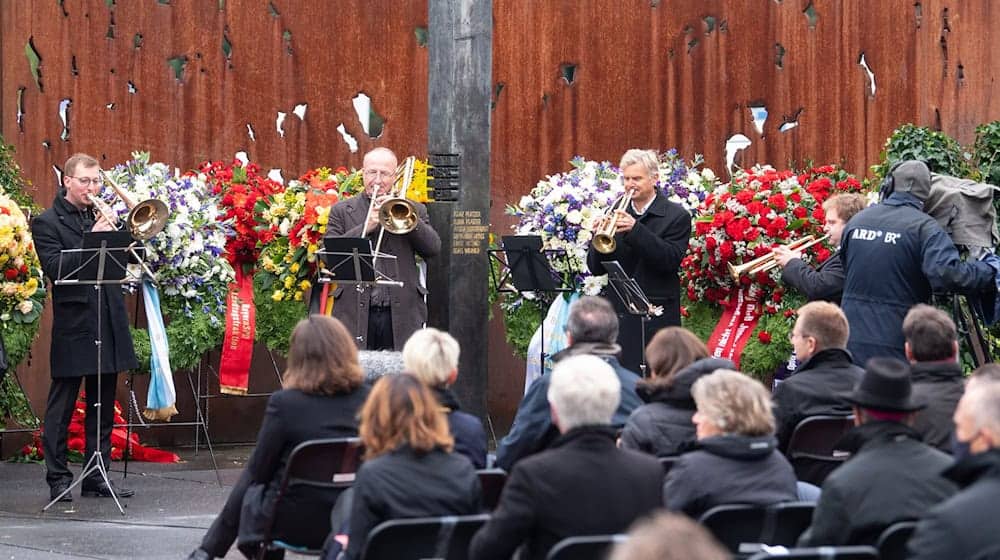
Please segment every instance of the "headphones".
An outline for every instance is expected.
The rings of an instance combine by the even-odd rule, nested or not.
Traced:
[[[908,160],[899,160],[892,165],[880,184],[879,191],[879,200],[882,201],[889,197],[894,191],[894,183],[893,174],[896,169]]]

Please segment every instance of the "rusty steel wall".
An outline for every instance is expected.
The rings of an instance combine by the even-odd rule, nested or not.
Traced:
[[[16,147],[18,161],[37,188],[36,200],[47,208],[56,192],[53,165],[61,166],[71,152],[89,152],[111,165],[124,161],[134,149],[149,150],[153,159],[188,169],[205,159],[230,159],[242,149],[265,169],[280,168],[287,180],[320,165],[361,166],[361,154],[376,146],[388,146],[400,153],[426,155],[428,54],[426,46],[427,9],[426,0],[67,0],[0,0],[0,122],[4,138]],[[212,432],[220,439],[253,440],[263,408],[263,399],[213,399]],[[43,410],[47,390],[50,313],[46,312],[31,362],[18,369],[36,411]],[[366,137],[351,101],[360,91],[371,97],[373,109],[385,118],[384,133],[376,139]],[[266,391],[278,386],[268,354],[257,347],[250,390]],[[183,419],[191,419],[187,380],[176,376]],[[25,49],[29,42],[41,60],[39,86],[31,73]],[[68,139],[61,140],[60,102],[69,99]],[[341,122],[360,145],[354,154],[336,129]],[[162,437],[180,442],[194,436],[165,430]],[[281,137],[275,124],[279,111],[286,113]],[[292,113],[298,104],[307,104],[304,120]],[[141,379],[140,401],[144,403],[145,379]]]
[[[503,213],[504,205],[518,200],[546,175],[566,170],[573,155],[615,162],[628,147],[677,148],[684,157],[704,153],[707,165],[724,177],[726,139],[741,133],[753,142],[737,160],[744,165],[760,162],[782,167],[807,163],[841,163],[854,173],[864,176],[894,128],[906,122],[938,127],[963,142],[972,142],[975,125],[1000,117],[1000,99],[993,99],[993,81],[1000,77],[1000,58],[993,56],[993,34],[1000,20],[1000,7],[987,0],[758,0],[754,1],[686,0],[557,1],[495,0],[492,231],[505,234],[512,222]],[[514,413],[523,385],[523,362],[511,357],[496,320],[491,327],[491,390],[496,423],[504,427]],[[755,130],[748,107],[761,103],[769,113],[761,135]],[[866,70],[859,64],[862,54],[876,81],[874,96]],[[778,131],[783,123],[795,121],[799,124],[785,132]],[[571,83],[565,69],[572,67]]]

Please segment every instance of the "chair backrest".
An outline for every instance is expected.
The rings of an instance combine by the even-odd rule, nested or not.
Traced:
[[[878,539],[876,547],[878,548],[881,560],[904,560],[910,556],[907,549],[907,544],[917,525],[917,521],[903,521],[895,523],[884,530]]]
[[[740,504],[729,504],[717,506],[704,513],[698,522],[708,529],[724,546],[734,553],[740,553],[740,544],[745,543],[789,546],[795,544],[799,536],[810,525],[814,504],[805,502],[788,502],[766,506],[760,506]]]
[[[337,487],[347,487],[353,483],[355,473],[360,465],[364,450],[360,438],[351,437],[347,438],[332,438],[311,440],[301,443],[295,447],[290,455],[285,474],[288,483],[310,483],[320,485],[328,484]]]
[[[823,415],[808,417],[799,422],[793,431],[785,453],[796,472],[797,479],[820,486],[827,475],[849,457],[848,453],[835,450],[835,445],[844,434],[855,425],[853,416],[834,416]]]
[[[504,486],[507,479],[507,474],[505,470],[497,468],[492,469],[482,469],[476,471],[481,486],[482,506],[485,511],[492,511],[497,505]]]
[[[837,547],[799,548],[785,549],[779,552],[760,552],[751,556],[748,560],[764,560],[776,558],[791,560],[879,560],[878,550],[869,546],[840,546]]]
[[[665,456],[661,457],[657,457],[657,458],[663,467],[665,475],[669,472],[676,463],[679,460],[680,456]]]
[[[613,534],[611,535],[577,536],[562,539],[550,550],[547,556],[547,560],[604,560],[612,546],[627,539],[627,534]]]
[[[362,558],[364,560],[395,560],[409,558],[419,558],[423,560],[467,560],[468,551],[473,535],[491,518],[487,513],[469,516],[449,516],[391,520],[381,523],[373,529],[368,536]]]

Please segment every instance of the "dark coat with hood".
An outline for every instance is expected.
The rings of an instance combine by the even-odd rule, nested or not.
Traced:
[[[792,259],[783,270],[781,278],[782,282],[794,288],[806,297],[808,301],[824,300],[840,305],[845,280],[843,264],[838,253],[834,253],[822,263],[814,268],[805,263],[802,259]]]
[[[911,365],[912,379],[912,392],[915,398],[923,400],[928,405],[916,414],[913,427],[921,436],[925,443],[951,454],[952,435],[954,431],[953,416],[958,403],[964,393],[965,385],[965,378],[960,364],[956,362],[918,362]]]
[[[1000,533],[997,529],[996,521],[1000,516],[1000,449],[994,449],[961,460],[944,472],[944,476],[960,485],[963,490],[935,507],[921,520],[909,542],[910,558],[917,560],[933,560],[949,558],[975,560],[1000,559]]]
[[[668,473],[663,489],[663,499],[668,510],[682,512],[695,519],[716,505],[739,503],[755,505],[768,505],[797,499],[797,481],[792,465],[776,450],[777,442],[773,436],[746,436],[729,434],[704,438],[698,441],[696,450],[681,456]]]
[[[850,391],[860,380],[865,370],[854,364],[846,350],[835,348],[829,348],[817,352],[799,366],[791,376],[778,384],[774,392],[776,431],[780,451],[785,452],[795,427],[806,417],[820,415],[849,415],[853,408],[841,398],[838,394]]]
[[[496,466],[509,472],[518,460],[544,449],[560,435],[557,429],[552,423],[550,409],[547,396],[551,375],[550,370],[532,383],[520,404],[512,426],[508,434],[499,443],[496,453]],[[636,385],[640,378],[637,374],[623,367],[618,361],[617,356],[621,348],[615,344],[592,342],[577,342],[552,356],[555,363],[564,358],[575,355],[594,355],[606,361],[614,370],[621,384],[619,405],[612,419],[612,426],[619,428],[625,424],[629,416],[641,403],[636,391]]]
[[[470,557],[479,560],[508,559],[519,545],[526,544],[524,559],[543,560],[551,548],[561,539],[573,536],[624,533],[635,520],[661,507],[659,493],[663,478],[663,468],[656,459],[647,455],[616,448],[613,429],[606,426],[584,426],[569,431],[557,439],[550,449],[519,462],[510,474],[490,521],[475,535],[470,548]]]
[[[682,207],[658,193],[642,215],[638,217],[630,204],[626,211],[636,219],[636,224],[629,232],[615,235],[616,250],[609,254],[602,254],[591,247],[588,253],[587,264],[589,270],[596,275],[606,274],[602,261],[618,261],[627,275],[635,280],[652,304],[663,307],[663,314],[647,322],[644,341],[648,342],[656,331],[663,327],[680,325],[680,292],[678,271],[682,260],[687,252],[691,231],[691,215]],[[629,313],[610,285],[603,294],[613,303],[618,314],[620,327],[617,342],[622,347],[621,362],[627,369],[638,372],[644,349],[641,317]]]
[[[852,452],[852,457],[830,474],[823,484],[820,498],[813,515],[812,525],[799,539],[799,545],[807,547],[874,544],[882,531],[895,522],[920,518],[930,508],[954,494],[957,486],[939,475],[953,462],[949,456],[921,442],[918,434],[906,425],[887,421],[871,421],[850,430],[836,447]]]
[[[476,469],[486,468],[487,438],[481,419],[473,415],[462,411],[458,399],[449,388],[435,387],[434,391],[438,401],[446,410],[450,431],[455,440],[454,452],[468,457]]]
[[[637,384],[636,391],[641,399],[646,403],[634,410],[626,423],[619,442],[623,448],[632,449],[660,457],[678,455],[695,440],[695,428],[691,419],[696,409],[695,403],[691,395],[691,387],[697,379],[718,369],[735,369],[735,365],[729,360],[716,358],[704,358],[675,373],[669,387],[656,383],[656,378],[641,381]]]
[[[97,292],[92,285],[51,285],[53,314],[50,356],[50,371],[53,378],[78,377],[95,374],[97,359],[96,347],[98,316]],[[52,284],[59,277],[61,250],[82,248],[84,231],[90,232],[94,222],[91,212],[78,209],[65,199],[65,191],[59,191],[52,206],[34,219],[31,226],[34,243],[44,273]],[[122,290],[119,285],[104,285],[101,291],[101,373],[116,373],[136,368],[138,364],[134,351]],[[68,253],[62,259],[63,275],[81,265],[81,253]]]
[[[403,286],[387,288],[389,304],[391,308],[393,339],[396,350],[400,350],[412,333],[423,326],[427,319],[427,310],[424,298],[427,291],[420,281],[415,255],[419,255],[425,259],[436,256],[441,249],[441,239],[431,225],[424,204],[412,201],[419,218],[415,229],[403,235],[385,233],[380,251],[396,256],[395,268],[389,264],[387,274],[397,274],[393,279],[403,282]],[[368,335],[368,320],[371,292],[367,289],[360,294],[353,285],[340,284],[333,292],[334,302],[333,315],[340,320],[354,337],[366,340]],[[327,236],[363,237],[370,201],[367,195],[363,194],[340,201],[330,211]],[[374,248],[379,232],[378,227],[366,236],[371,239]]]

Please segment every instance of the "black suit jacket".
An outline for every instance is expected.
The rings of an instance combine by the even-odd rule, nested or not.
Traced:
[[[782,282],[791,286],[804,295],[809,301],[824,300],[839,304],[842,296],[845,278],[843,264],[839,254],[835,253],[814,269],[800,259],[792,259],[782,272]]]

